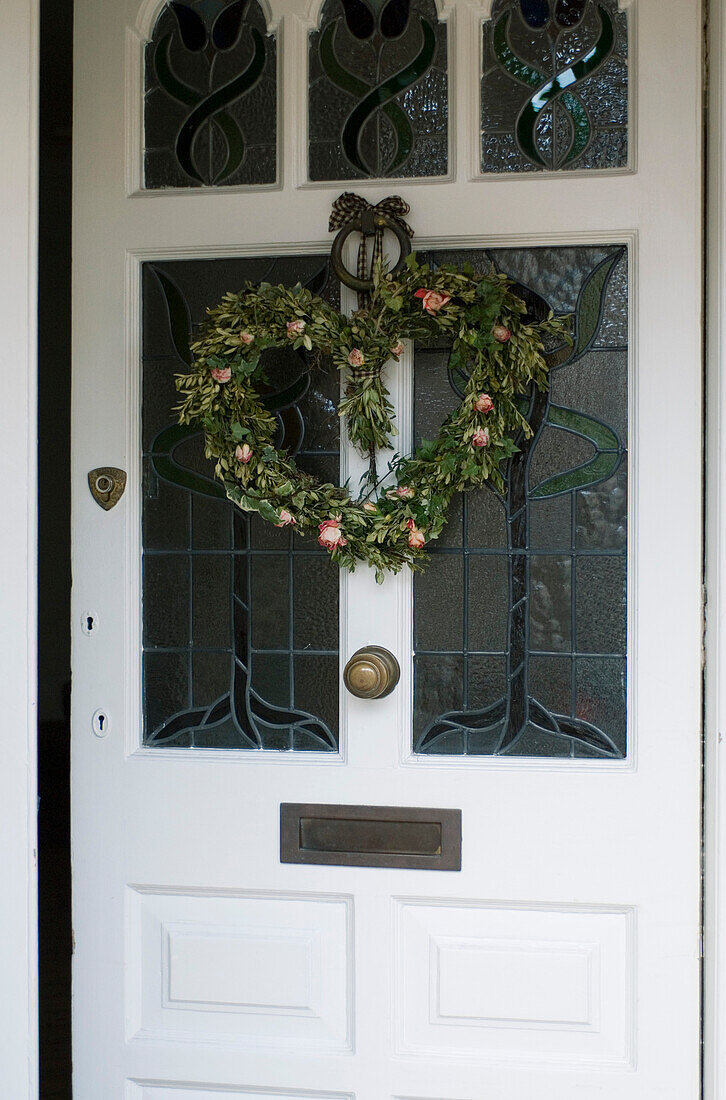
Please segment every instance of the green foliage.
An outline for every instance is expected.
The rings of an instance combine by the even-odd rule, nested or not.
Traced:
[[[290,515],[299,534],[317,534],[320,523],[337,520],[342,537],[329,551],[340,565],[351,570],[362,560],[375,569],[378,580],[407,564],[414,567],[426,556],[421,544],[437,538],[444,526],[452,496],[490,481],[503,492],[502,464],[516,451],[514,435],[531,433],[516,398],[533,387],[546,388],[547,370],[543,355],[543,336],[556,334],[567,340],[567,322],[553,317],[533,326],[524,322],[525,307],[503,274],[478,275],[470,268],[445,265],[434,271],[411,255],[402,274],[395,277],[378,268],[369,307],[347,318],[300,285],[293,288],[263,284],[225,295],[220,304],[208,310],[208,319],[192,348],[194,363],[190,373],[177,376],[177,386],[183,398],[179,411],[180,423],[204,427],[206,455],[216,461],[216,473],[233,503],[276,524]],[[424,442],[413,456],[397,458],[391,466],[396,485],[383,491],[372,490],[365,499],[353,499],[347,488],[319,482],[298,469],[290,456],[273,448],[276,421],[255,387],[265,378],[259,360],[264,349],[286,345],[330,356],[336,368],[351,372],[339,413],[346,418],[349,439],[365,453],[390,446],[395,431],[392,406],[380,372],[404,338],[426,343],[445,336],[453,341],[449,367],[467,382],[461,404],[444,422],[435,440]],[[418,290],[433,291],[447,299],[437,310],[426,311]],[[489,394],[493,407],[484,413],[475,407],[479,394]],[[215,381],[211,370],[232,372],[228,382]],[[479,430],[489,433],[487,445],[474,445]],[[511,333],[508,339],[495,339],[497,325]],[[239,447],[248,447],[252,453],[239,460]]]

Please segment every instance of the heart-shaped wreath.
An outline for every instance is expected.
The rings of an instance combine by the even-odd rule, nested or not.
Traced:
[[[368,305],[347,317],[299,285],[292,288],[262,284],[228,294],[213,308],[192,347],[195,359],[193,372],[177,376],[177,387],[183,396],[179,422],[204,428],[206,457],[216,460],[216,473],[232,502],[278,526],[291,526],[302,535],[313,533],[340,565],[351,570],[361,561],[375,568],[377,580],[425,558],[425,544],[441,534],[453,494],[479,487],[488,480],[504,492],[500,467],[517,449],[513,436],[532,433],[522,411],[521,394],[548,385],[542,340],[556,335],[569,341],[567,320],[553,317],[536,324],[527,323],[525,306],[503,274],[478,274],[469,266],[443,265],[433,270],[410,255],[401,274],[391,275],[378,264]],[[448,367],[468,378],[460,405],[447,417],[434,440],[422,442],[413,455],[394,459],[382,484],[368,481],[358,498],[345,486],[322,483],[298,469],[292,456],[273,447],[278,424],[257,389],[264,380],[264,350],[285,346],[310,352],[311,369],[318,369],[323,355],[349,375],[339,413],[346,418],[349,439],[367,455],[391,445],[393,409],[380,373],[387,362],[399,359],[406,339],[425,343],[445,336],[453,343]]]

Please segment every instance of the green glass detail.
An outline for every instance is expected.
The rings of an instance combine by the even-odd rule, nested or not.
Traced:
[[[392,124],[397,140],[397,152],[389,171],[393,171],[406,161],[413,147],[413,131],[404,110],[390,98],[386,102],[374,103],[361,120],[354,119],[355,111],[351,115],[345,126],[341,140],[347,156],[362,172],[369,172],[358,154],[358,140],[362,129],[371,113],[380,106]],[[332,23],[326,27],[321,37],[320,50],[321,61],[326,74],[333,83],[342,90],[357,97],[364,97],[358,109],[371,101],[373,90],[370,85],[358,78],[340,65],[334,50],[334,41],[339,23]]]
[[[530,317],[571,313],[576,346],[546,348],[552,388],[547,392],[523,394],[516,402],[533,431],[516,437],[516,452],[501,467],[507,490],[501,494],[484,491],[461,503],[459,515],[430,547],[431,565],[413,580],[414,660],[413,746],[416,753],[438,755],[623,758],[627,749],[627,474],[625,466],[627,422],[627,259],[620,245],[456,252],[457,262],[474,260],[479,268],[489,263],[517,280]],[[451,386],[458,394],[463,380],[456,368],[445,374],[446,348],[415,347],[413,434],[418,441],[451,407]],[[436,252],[426,255],[435,270]]]
[[[587,114],[577,98],[571,91],[572,87],[592,74],[608,56],[613,44],[614,36],[612,21],[603,9],[599,7],[602,29],[598,41],[585,57],[551,79],[545,80],[537,89],[519,116],[516,129],[518,142],[523,151],[538,164],[545,168],[545,162],[537,150],[535,142],[535,129],[539,115],[551,103],[560,96],[566,108],[574,129],[574,141],[564,163],[571,161],[585,149],[590,137],[590,126]],[[571,109],[576,105],[575,114]]]
[[[179,102],[187,106],[196,107],[203,97],[202,95],[178,79],[172,69],[169,57],[169,51],[173,36],[171,32],[162,38],[157,45],[154,52],[154,68],[159,81],[166,92]]]
[[[596,450],[595,456],[587,462],[573,469],[547,479],[530,491],[531,499],[542,499],[577,489],[591,486],[611,476],[618,467],[621,456],[620,442],[616,434],[610,427],[599,420],[572,409],[550,404],[547,413],[546,423],[551,427],[568,431],[590,442]]]
[[[532,499],[543,499],[574,490],[593,486],[598,483],[608,479],[616,470],[620,462],[620,453],[614,453],[599,453],[590,462],[560,475],[556,475],[542,483],[529,493]]]
[[[448,152],[447,131],[448,99],[446,66],[447,28],[439,22],[434,0],[410,0],[396,8],[396,24],[391,21],[389,6],[374,0],[357,0],[356,9],[327,0],[320,15],[320,29],[310,34],[309,155],[310,178],[314,180],[400,176],[439,176],[446,172]]]
[[[252,27],[251,32],[254,45],[254,54],[247,68],[234,79],[204,98],[187,118],[177,137],[176,152],[179,163],[188,175],[202,182],[202,178],[193,163],[193,145],[196,135],[204,124],[220,112],[224,114],[223,132],[227,141],[228,154],[225,164],[215,178],[213,183],[221,183],[236,171],[244,155],[244,142],[242,134],[234,120],[223,111],[226,106],[240,98],[255,86],[261,75],[265,64],[265,51],[264,40],[256,29]]]
[[[208,497],[226,500],[226,495],[223,486],[217,481],[194,472],[176,462],[173,457],[174,450],[183,442],[197,435],[202,434],[192,428],[175,425],[160,432],[153,441],[151,449],[152,466],[159,477],[170,483]]]
[[[191,323],[188,314],[186,302],[178,289],[170,279],[160,270],[152,268],[162,288],[168,312],[170,332],[174,347],[179,357],[186,365],[191,366],[193,358],[189,345],[189,336]]]
[[[578,300],[576,315],[575,340],[572,359],[580,358],[591,347],[599,327],[604,301],[604,292],[614,267],[623,255],[623,248],[601,262],[590,274],[584,284]]]
[[[557,58],[567,49],[569,31],[552,17],[541,29],[529,29],[531,45],[523,38],[520,26],[521,16],[515,3],[495,2],[490,38],[485,37],[487,57],[499,66],[498,70],[532,91],[516,110],[516,121],[512,122],[517,148],[531,165],[541,169],[554,169],[579,166],[584,154],[589,152],[595,133],[604,140],[623,129],[623,122],[613,119],[613,112],[622,112],[623,96],[620,86],[622,79],[622,53],[615,63],[610,105],[602,104],[602,90],[593,91],[589,84],[581,88],[594,74],[622,48],[623,29],[616,30],[615,17],[602,3],[588,5],[589,21],[582,45],[583,55],[559,71]],[[510,83],[506,90],[500,83],[491,83],[492,68],[484,75],[483,96],[503,97],[495,109],[511,117],[518,94]],[[501,123],[492,122],[484,127],[483,166],[494,155],[493,148],[510,149]],[[601,144],[592,154],[599,167],[608,167],[607,156],[619,156],[615,144],[609,154]],[[522,171],[508,153],[497,168],[492,160],[490,171]],[[566,136],[558,131],[557,103],[561,109],[559,120],[566,118],[571,136],[567,147],[557,144]],[[551,56],[552,70],[542,66],[548,51]],[[588,108],[597,108],[597,127]],[[544,130],[541,125],[545,111],[549,111]],[[536,61],[520,55],[531,51]],[[486,140],[496,144],[487,152]],[[624,138],[627,144],[626,124]]]
[[[544,74],[535,69],[516,56],[509,45],[507,31],[511,16],[507,13],[498,20],[493,30],[493,45],[496,57],[506,72],[517,80],[533,88],[538,88],[545,79]]]
[[[371,89],[371,85],[360,79],[343,67],[338,61],[334,46],[336,34],[340,23],[336,21],[327,25],[322,32],[319,49],[321,62],[324,70],[329,79],[340,89],[358,98],[366,95]]]
[[[423,36],[422,47],[414,61],[376,87],[372,88],[350,114],[343,129],[341,140],[344,151],[349,161],[362,172],[371,174],[360,153],[359,144],[364,126],[373,113],[386,105],[418,80],[426,71],[433,60],[436,44],[433,28],[422,18],[420,22]],[[399,108],[391,119],[397,138],[397,150],[388,171],[394,171],[407,160],[413,147],[413,132],[404,112]]]
[[[163,7],[146,53],[145,158],[145,185],[151,188],[273,182],[275,170],[276,110],[276,48],[274,36],[267,36],[265,17],[257,0],[243,4],[234,0],[223,7],[209,27],[210,9],[202,0],[190,0],[187,4],[177,3]],[[196,30],[193,37],[183,31],[191,22]]]
[[[550,404],[548,414],[547,423],[556,428],[563,428],[588,440],[600,451],[618,450],[620,445],[616,434],[609,426],[596,419],[572,409]]]

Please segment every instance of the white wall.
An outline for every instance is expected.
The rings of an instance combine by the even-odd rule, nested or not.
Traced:
[[[0,1096],[21,1100],[37,1096],[36,890],[35,881],[36,808],[35,753],[35,509],[36,487],[35,452],[36,333],[37,15],[37,0],[2,0],[2,32],[0,36],[0,261],[0,397],[3,405],[0,437]]]

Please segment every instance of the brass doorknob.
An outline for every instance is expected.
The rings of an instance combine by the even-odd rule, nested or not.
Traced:
[[[358,698],[369,699],[382,698],[390,694],[396,686],[400,677],[400,667],[394,655],[384,648],[373,645],[369,645],[356,651],[346,664],[343,675],[345,685],[349,692]]]

